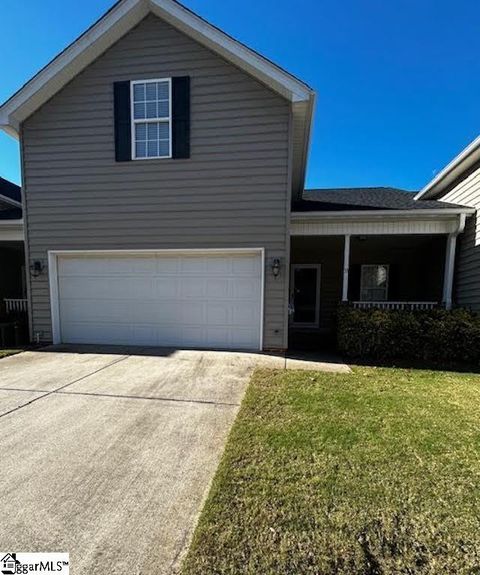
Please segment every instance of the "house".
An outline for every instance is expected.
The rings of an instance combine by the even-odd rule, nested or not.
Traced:
[[[465,232],[460,236],[457,263],[455,289],[455,298],[458,305],[480,312],[480,224],[478,213],[480,206],[480,135],[429,182],[417,195],[415,199],[421,202],[432,199],[468,206],[475,210],[475,216],[468,219],[466,223]]]
[[[451,306],[456,242],[474,208],[436,200],[415,202],[411,193],[391,189],[304,191],[315,92],[309,86],[173,0],[122,0],[0,107],[0,127],[21,141],[31,338],[43,342],[122,344],[239,349],[286,349],[292,334],[332,331],[335,307],[342,300],[356,304],[410,307]]]
[[[0,177],[0,319],[4,314],[15,312],[26,312],[27,305],[26,292],[25,258],[24,247],[21,190],[19,186]]]

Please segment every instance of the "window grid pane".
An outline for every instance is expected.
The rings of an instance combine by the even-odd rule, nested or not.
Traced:
[[[152,82],[147,81],[133,84],[133,107],[134,141],[135,158],[170,157],[170,86],[168,81]]]
[[[135,123],[135,158],[144,158],[165,157],[170,155],[170,140],[169,136],[170,122]]]
[[[386,301],[388,294],[388,275],[389,269],[387,265],[366,265],[362,267],[360,297],[361,301]]]
[[[169,117],[170,109],[169,102],[170,98],[169,91],[169,84],[166,80],[161,82],[149,82],[134,84],[133,96],[134,106],[134,110],[138,110],[142,115],[137,116],[135,113],[135,119],[141,119],[145,118],[154,119],[161,118],[165,119]]]

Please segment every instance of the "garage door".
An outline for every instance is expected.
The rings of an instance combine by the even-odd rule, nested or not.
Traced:
[[[65,343],[85,343],[237,349],[261,349],[262,281],[262,259],[260,253],[220,253],[184,254],[152,253],[141,255],[113,254],[98,256],[61,255],[57,259],[58,297],[58,314],[57,339]]]

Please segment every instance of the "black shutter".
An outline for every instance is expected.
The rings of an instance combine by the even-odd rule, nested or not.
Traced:
[[[176,77],[172,78],[172,134],[173,138],[172,147],[172,155],[174,159],[190,158],[190,77],[186,76],[184,77]]]
[[[117,162],[128,161],[132,160],[131,145],[131,114],[130,91],[130,81],[114,82],[114,113],[115,135],[115,157]]]

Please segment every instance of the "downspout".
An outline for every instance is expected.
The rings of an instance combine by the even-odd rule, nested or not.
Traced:
[[[446,309],[451,309],[453,301],[452,300],[454,275],[457,238],[464,231],[466,222],[466,213],[460,213],[456,230],[450,233],[447,238],[445,266],[443,292],[443,303]]]

